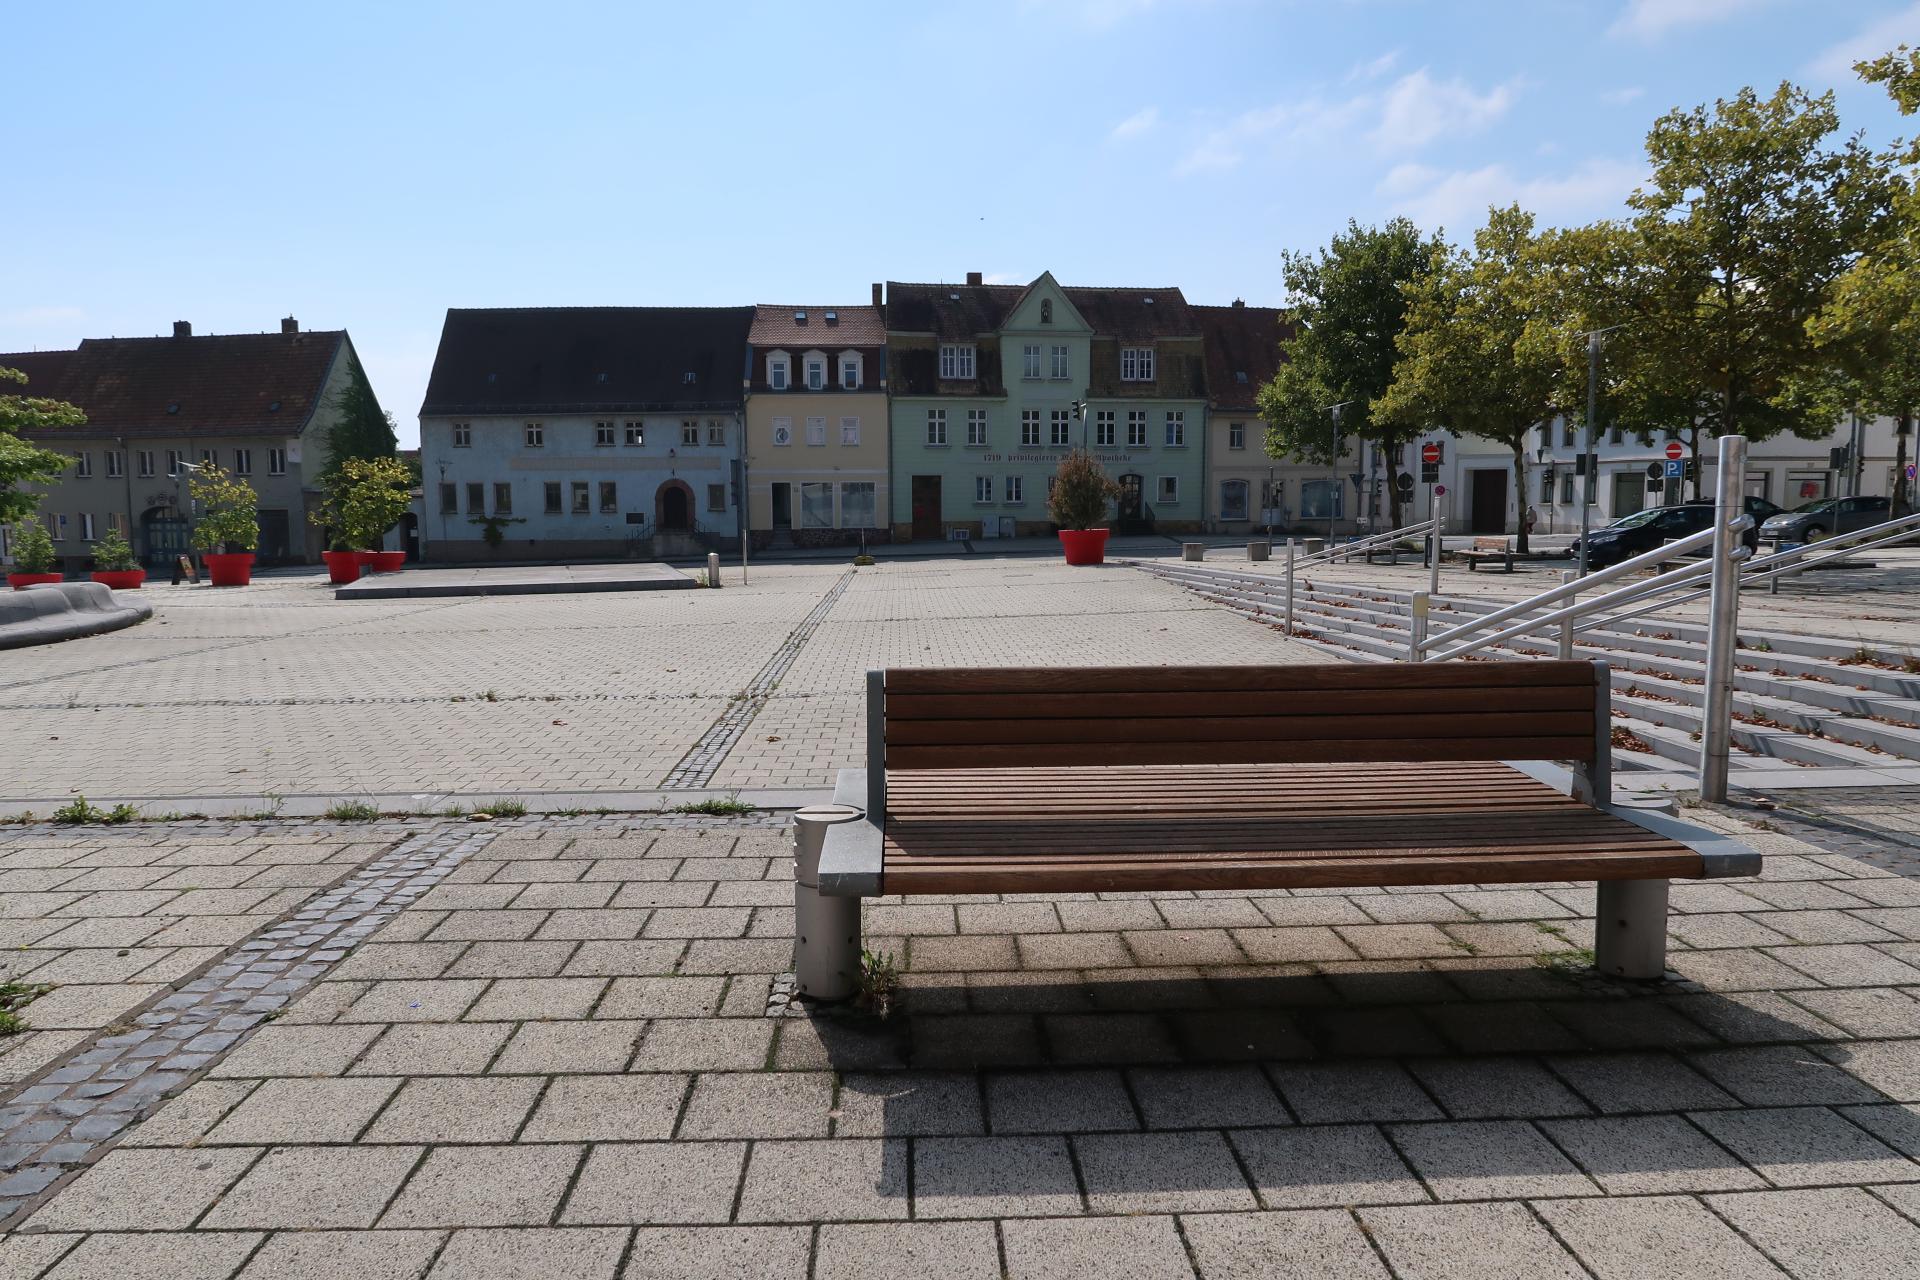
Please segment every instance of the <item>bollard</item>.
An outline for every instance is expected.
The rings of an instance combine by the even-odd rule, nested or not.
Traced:
[[[860,962],[860,899],[853,897],[828,897],[817,892],[818,865],[827,832],[832,826],[865,819],[865,814],[849,805],[806,806],[795,813],[794,837],[795,965],[797,994],[815,1001],[840,1001],[851,997],[858,991]]]
[[[1432,554],[1428,569],[1428,594],[1430,598],[1438,598],[1440,563],[1443,553],[1442,531],[1444,526],[1445,501],[1443,496],[1435,496],[1432,507]]]
[[[1204,560],[1205,544],[1198,542],[1182,542],[1183,559],[1192,562],[1199,562]]]
[[[720,572],[720,558],[718,552],[710,552],[707,558],[707,568],[708,578],[707,585],[711,588],[717,588],[721,587]]]
[[[1574,619],[1570,616],[1563,620],[1560,626],[1557,657],[1563,661],[1573,660],[1574,654]],[[1572,583],[1578,576],[1576,570],[1567,570],[1562,572],[1562,583]],[[1569,606],[1577,600],[1577,596],[1569,596],[1564,603]]]
[[[1326,549],[1327,540],[1323,538],[1309,538],[1304,539],[1304,553],[1310,557],[1320,554]]]
[[[1290,637],[1294,632],[1294,593],[1295,571],[1295,544],[1290,537],[1286,544],[1285,595],[1285,631]]]
[[[1411,596],[1410,607],[1408,651],[1408,662],[1420,663],[1427,636],[1430,601],[1428,594],[1424,592],[1416,592]]]
[[[1719,437],[1708,618],[1698,794],[1705,803],[1725,803],[1727,798],[1733,682],[1736,664],[1737,632],[1743,530],[1735,525],[1744,516],[1744,480],[1746,472],[1747,440],[1741,435]]]
[[[1255,562],[1262,562],[1269,561],[1271,553],[1271,543],[1263,541],[1248,543],[1248,560]]]

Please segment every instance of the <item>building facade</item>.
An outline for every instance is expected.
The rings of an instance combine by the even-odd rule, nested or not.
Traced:
[[[749,365],[745,399],[747,509],[755,546],[828,545],[887,541],[891,536],[885,327],[877,284],[872,306],[758,306],[748,335]]]
[[[71,429],[31,433],[36,443],[73,457],[73,462],[46,494],[40,512],[67,572],[87,567],[93,541],[111,527],[122,531],[143,563],[156,570],[190,549],[186,464],[216,463],[248,483],[259,497],[259,564],[318,562],[322,532],[307,519],[322,497],[318,483],[328,461],[328,433],[339,417],[345,392],[364,375],[346,331],[305,331],[289,316],[276,333],[193,335],[190,322],[176,322],[170,337],[87,339],[74,350],[0,355],[0,366],[20,369],[29,378],[23,394],[71,402],[87,414],[87,424]]]
[[[741,531],[739,497],[748,335],[754,308],[623,308],[449,309],[420,416],[423,496],[421,531],[424,558],[441,562],[671,556],[738,544]]]
[[[1205,372],[1199,326],[1178,289],[1104,289],[1061,287],[1048,272],[1026,286],[989,285],[972,272],[964,285],[889,282],[886,289],[888,364],[891,379],[892,515],[896,539],[989,538],[1045,534],[1053,529],[1046,505],[1048,485],[1062,455],[1085,444],[1124,488],[1114,516],[1121,529],[1198,530],[1204,522]]]

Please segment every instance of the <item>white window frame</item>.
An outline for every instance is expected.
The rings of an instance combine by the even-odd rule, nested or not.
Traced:
[[[1244,422],[1235,421],[1228,424],[1228,448],[1232,450],[1244,450],[1246,446],[1246,426]]]
[[[558,481],[543,481],[543,494],[544,514],[555,515],[565,514],[566,510],[564,486]]]
[[[1170,448],[1186,448],[1184,411],[1166,411],[1164,417],[1165,445]]]
[[[119,450],[105,450],[106,474],[107,478],[122,478],[124,474],[124,452]]]
[[[845,482],[840,484],[838,494],[840,527],[847,528],[858,527],[862,528],[871,527],[878,517],[877,494],[877,485],[871,481]],[[863,490],[863,502],[859,505],[863,517],[862,523],[855,525],[849,512],[849,490]]]
[[[1121,374],[1121,381],[1154,382],[1154,348],[1150,346],[1145,347],[1123,347],[1120,352]]]
[[[1023,378],[1033,380],[1041,378],[1042,348],[1040,344],[1024,344],[1023,351]]]
[[[926,430],[926,446],[931,447],[948,447],[946,410],[942,408],[927,409]]]
[[[1243,521],[1249,519],[1250,485],[1245,479],[1226,479],[1220,483],[1220,519],[1230,521]],[[1237,491],[1238,495],[1237,514],[1234,504],[1230,503],[1228,495]]]
[[[234,461],[233,474],[237,476],[249,476],[253,475],[251,452],[251,448],[238,447],[234,449]]]
[[[792,387],[791,364],[791,356],[782,350],[771,353],[768,358],[768,384],[771,390],[786,391]]]
[[[973,381],[976,375],[976,345],[971,343],[950,343],[939,346],[939,375],[942,380],[957,381]]]
[[[990,505],[993,500],[993,481],[991,476],[983,475],[976,475],[975,505]]]
[[[1180,501],[1180,490],[1179,477],[1175,475],[1163,475],[1156,477],[1155,502],[1166,505],[1178,505]]]
[[[568,503],[568,512],[573,515],[589,515],[593,513],[591,483],[582,479],[569,482]]]
[[[600,514],[617,514],[619,509],[618,486],[616,480],[600,480],[597,485]]]
[[[602,420],[594,422],[594,448],[610,448],[615,446],[616,440],[614,423],[609,420]]]
[[[724,447],[726,443],[726,424],[718,420],[709,420],[707,426],[707,443],[712,446]]]
[[[708,513],[724,513],[727,509],[727,485],[723,483],[708,483],[706,487],[708,495],[707,507]]]
[[[136,452],[137,478],[148,479],[155,478],[155,461],[156,453],[152,450],[141,450]]]
[[[1024,447],[1038,447],[1041,440],[1041,418],[1039,409],[1022,409],[1021,414],[1021,425],[1020,444]]]
[[[827,388],[828,367],[826,354],[818,352],[808,352],[803,360],[803,367],[806,389],[810,391],[821,391]]]
[[[273,476],[281,476],[286,474],[287,458],[285,449],[281,447],[269,447],[268,452],[268,475]]]
[[[179,450],[169,449],[165,451],[166,461],[166,467],[165,474],[169,477],[179,476],[181,462],[184,461],[184,453]]]
[[[623,423],[623,439],[625,447],[643,447],[645,443],[645,424],[643,420],[630,420]]]
[[[1144,410],[1129,410],[1127,424],[1127,448],[1148,448],[1148,412]]]
[[[864,384],[864,359],[858,352],[842,352],[839,358],[840,386],[842,390],[857,390]]]
[[[1049,425],[1049,437],[1048,444],[1052,447],[1071,447],[1071,411],[1066,409],[1056,409],[1051,411]]]
[[[527,422],[524,426],[524,448],[544,448],[544,424],[540,422]]]
[[[845,446],[858,447],[861,442],[861,426],[860,419],[856,416],[842,416],[840,420],[840,445]]]
[[[985,408],[972,408],[967,410],[967,430],[966,441],[967,447],[984,448],[988,446],[988,416]]]
[[[836,498],[835,485],[829,481],[802,481],[797,485],[793,496],[798,500],[798,528],[829,529],[836,527],[835,502]],[[809,520],[810,507],[807,499],[809,491],[814,491],[816,495],[824,490],[825,502],[825,520]]]
[[[493,492],[494,510],[497,515],[510,515],[513,509],[512,492],[512,486],[510,482],[501,482],[495,481],[493,485]]]
[[[681,424],[681,447],[698,447],[700,438],[698,420],[683,420]]]
[[[1023,477],[1018,474],[1011,474],[1004,477],[1003,484],[1003,504],[1008,505],[1024,505]]]
[[[808,447],[824,447],[827,443],[826,418],[822,416],[810,416],[805,419],[805,442]]]
[[[75,454],[74,478],[92,478],[92,459],[91,452],[83,450]]]
[[[1070,378],[1070,347],[1064,344],[1051,344],[1049,356],[1049,377],[1056,380],[1064,380]]]
[[[465,482],[467,509],[469,515],[476,516],[485,516],[486,492],[484,482]]]
[[[94,515],[90,512],[82,512],[80,518],[81,540],[91,542],[96,539]]]
[[[1117,415],[1115,410],[1096,410],[1095,415],[1095,447],[1116,448],[1117,436]]]
[[[472,442],[470,422],[456,422],[451,424],[451,439],[452,447],[459,448],[470,448]]]

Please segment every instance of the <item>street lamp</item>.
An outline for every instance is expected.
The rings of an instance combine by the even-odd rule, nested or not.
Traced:
[[[189,557],[192,549],[193,506],[190,496],[180,494],[180,508],[183,514],[185,523],[184,535]],[[175,481],[177,486],[186,478],[185,473],[200,473],[209,469],[206,464],[196,464],[186,461],[183,457],[176,462],[174,471],[169,474],[168,478]],[[177,560],[174,575],[174,584],[179,582],[179,574]]]
[[[1338,465],[1341,411],[1356,402],[1349,400],[1326,406],[1323,410],[1331,414],[1330,488],[1326,499],[1328,507],[1328,549],[1332,547],[1335,534],[1335,500],[1340,492]]]
[[[1585,577],[1588,565],[1588,544],[1590,513],[1594,503],[1597,465],[1594,455],[1594,425],[1597,412],[1597,381],[1603,334],[1626,326],[1622,323],[1579,334],[1587,339],[1588,370],[1587,408],[1583,426],[1581,452],[1576,468],[1584,477],[1580,507],[1580,536],[1578,544],[1577,576]]]

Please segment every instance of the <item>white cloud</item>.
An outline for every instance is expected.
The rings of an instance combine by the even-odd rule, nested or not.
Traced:
[[[1720,21],[1757,6],[1766,0],[1629,0],[1625,9],[1609,30],[1610,35],[1652,41],[1677,28],[1702,25]]]
[[[1647,178],[1644,163],[1592,158],[1569,173],[1521,178],[1503,163],[1443,173],[1420,165],[1401,165],[1390,171],[1376,187],[1377,193],[1388,198],[1396,212],[1405,213],[1426,229],[1450,228],[1458,239],[1483,222],[1487,207],[1517,202],[1548,224],[1582,220],[1614,212],[1633,189]]]
[[[1878,21],[1823,51],[1809,65],[1809,73],[1837,82],[1853,82],[1853,63],[1874,58],[1891,51],[1901,44],[1915,45],[1920,42],[1920,4],[1912,4],[1905,9]]]
[[[1391,197],[1411,194],[1431,186],[1442,176],[1440,171],[1428,166],[1407,162],[1395,166],[1378,183],[1376,189],[1379,194]]]
[[[1121,121],[1110,130],[1110,139],[1116,141],[1128,140],[1150,131],[1159,121],[1158,107],[1148,106]]]
[[[1455,136],[1480,131],[1506,113],[1517,97],[1519,85],[1515,82],[1495,86],[1482,95],[1460,78],[1436,82],[1424,68],[1399,79],[1387,93],[1373,138],[1386,147],[1417,147],[1442,136]]]
[[[1608,105],[1624,105],[1635,101],[1645,95],[1644,87],[1635,85],[1622,87],[1602,92],[1600,96],[1601,102]]]

